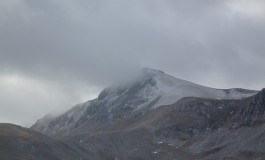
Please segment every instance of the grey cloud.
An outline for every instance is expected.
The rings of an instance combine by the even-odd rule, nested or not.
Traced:
[[[80,97],[90,97],[85,94],[94,96],[104,87],[116,79],[122,78],[131,71],[143,67],[150,67],[160,69],[177,77],[192,81],[196,83],[219,88],[240,87],[254,89],[260,89],[265,86],[264,82],[265,76],[264,50],[265,34],[265,22],[262,18],[262,11],[259,19],[252,20],[254,15],[243,17],[250,13],[242,14],[233,11],[227,6],[230,1],[208,0],[201,1],[189,0],[176,1],[172,0],[138,0],[132,1],[114,0],[110,1],[86,0],[69,1],[65,0],[11,0],[0,2],[0,76],[19,75],[24,76],[28,80],[40,81],[46,93],[54,90],[59,93],[51,98],[52,105],[61,108],[67,104],[77,103]],[[44,102],[46,95],[41,95],[36,89],[34,94],[43,101],[41,106],[32,105],[26,109],[36,109],[33,113],[39,115],[47,110],[37,110],[51,102]],[[26,105],[33,101],[29,98],[32,93],[23,92],[28,95],[20,105],[6,101],[0,104],[12,108],[18,108],[22,105]],[[0,94],[7,99],[13,98],[5,87]],[[239,3],[241,0],[232,0]],[[7,115],[11,111],[6,111]],[[10,118],[15,117],[10,114]]]

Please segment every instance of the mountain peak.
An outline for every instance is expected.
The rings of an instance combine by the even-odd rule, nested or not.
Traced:
[[[52,122],[46,121],[38,121],[41,122],[48,122],[49,125],[39,123],[33,126],[34,129],[44,129],[44,133],[54,134],[52,133],[62,134],[66,131],[71,130],[73,126],[79,125],[84,123],[85,126],[95,127],[94,129],[98,127],[93,121],[89,121],[91,118],[101,124],[105,123],[105,127],[110,123],[119,119],[121,119],[132,113],[139,111],[142,113],[146,113],[150,110],[154,110],[161,106],[174,104],[176,102],[185,97],[192,97],[214,99],[239,99],[251,96],[256,92],[245,92],[245,90],[238,90],[233,89],[227,90],[216,89],[203,86],[190,82],[176,78],[158,70],[148,68],[144,68],[138,75],[133,78],[129,79],[129,82],[121,83],[106,88],[99,94],[98,98],[93,100],[88,103],[82,104],[67,112]],[[89,122],[89,124],[85,124],[84,122]]]
[[[184,80],[176,78],[167,74],[162,71],[154,69],[148,68],[143,68],[139,74],[133,78],[128,82],[122,84],[114,85],[103,90],[100,94],[98,98],[100,100],[106,99],[110,100],[114,100],[118,98],[125,97],[138,97],[137,101],[145,102],[135,108],[139,108],[138,109],[152,102],[154,108],[156,108],[162,105],[167,105],[172,104],[184,97],[197,97],[201,98],[224,99],[237,99],[247,97],[254,93],[244,93],[244,90],[224,90],[216,89],[200,85]],[[155,101],[157,103],[153,103]]]

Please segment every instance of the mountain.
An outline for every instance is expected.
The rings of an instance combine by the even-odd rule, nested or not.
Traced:
[[[37,123],[32,126],[32,129],[47,135],[57,136],[64,136],[76,134],[82,134],[86,133],[92,135],[100,131],[101,132],[109,128],[115,122],[135,113],[142,115],[158,108],[163,105],[169,105],[174,103],[185,97],[211,98],[212,99],[240,99],[251,96],[258,92],[254,91],[241,89],[228,89],[224,90],[211,88],[199,85],[167,75],[164,72],[147,68],[144,69],[131,81],[117,85],[112,86],[103,90],[96,99],[77,105],[67,112],[57,118],[45,117],[37,121]]]
[[[145,69],[127,81],[109,87],[103,90],[97,98],[75,106],[60,116],[48,115],[37,121],[30,129],[10,124],[0,124],[0,159],[7,160],[77,160],[179,160],[248,160],[262,160],[265,156],[265,89],[257,91],[242,89],[215,89],[199,85],[173,77],[157,70]]]
[[[237,160],[250,160],[263,159],[265,154],[265,89],[256,91],[241,89],[216,89],[203,86],[175,78],[160,71],[151,69],[144,69],[140,74],[126,83],[122,83],[107,88],[102,91],[97,98],[75,106],[65,113],[57,117],[46,116],[35,123],[31,129],[42,133],[68,144],[77,143],[95,160],[170,160],[174,159],[191,160],[226,160],[230,159]]]

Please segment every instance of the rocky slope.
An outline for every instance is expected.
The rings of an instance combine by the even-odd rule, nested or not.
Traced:
[[[259,93],[251,97],[239,100],[221,100],[198,98],[184,98],[177,102],[171,105],[162,106],[149,112],[143,113],[139,111],[115,122],[109,128],[102,132],[98,132],[92,135],[88,134],[77,134],[70,136],[74,141],[78,141],[86,148],[91,151],[96,152],[101,159],[164,159],[203,160],[226,159],[251,160],[264,158],[265,154],[265,131],[261,116],[258,118],[249,115],[254,115],[260,110],[259,106],[264,106],[265,90],[263,90]],[[245,115],[250,118],[247,120],[252,123],[246,123]],[[252,110],[247,108],[255,108]]]
[[[0,124],[0,159],[3,160],[63,160],[69,160],[80,159],[86,160],[93,159],[97,159],[97,156],[93,153],[86,150],[81,146],[77,143],[69,141],[67,142],[60,141],[50,137],[41,134],[26,128],[10,124]]]

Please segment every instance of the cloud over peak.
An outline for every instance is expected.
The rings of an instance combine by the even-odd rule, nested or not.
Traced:
[[[9,0],[0,2],[0,84],[3,88],[0,93],[4,99],[0,105],[5,112],[0,112],[0,118],[4,113],[9,120],[19,121],[14,114],[7,108],[20,109],[27,105],[26,110],[35,110],[30,113],[23,112],[23,116],[30,117],[26,120],[21,120],[20,124],[27,124],[44,112],[57,108],[66,108],[73,104],[95,96],[104,87],[113,81],[121,78],[138,68],[145,67],[157,68],[177,77],[208,86],[220,88],[239,87],[257,89],[264,87],[265,72],[264,53],[265,48],[264,44],[265,40],[264,0],[227,0],[223,1],[217,0],[182,0],[178,1],[172,0],[136,0],[132,1],[116,0],[111,1],[107,0],[100,1],[96,0]],[[11,101],[15,97],[20,101]],[[36,101],[42,102],[37,104]]]

